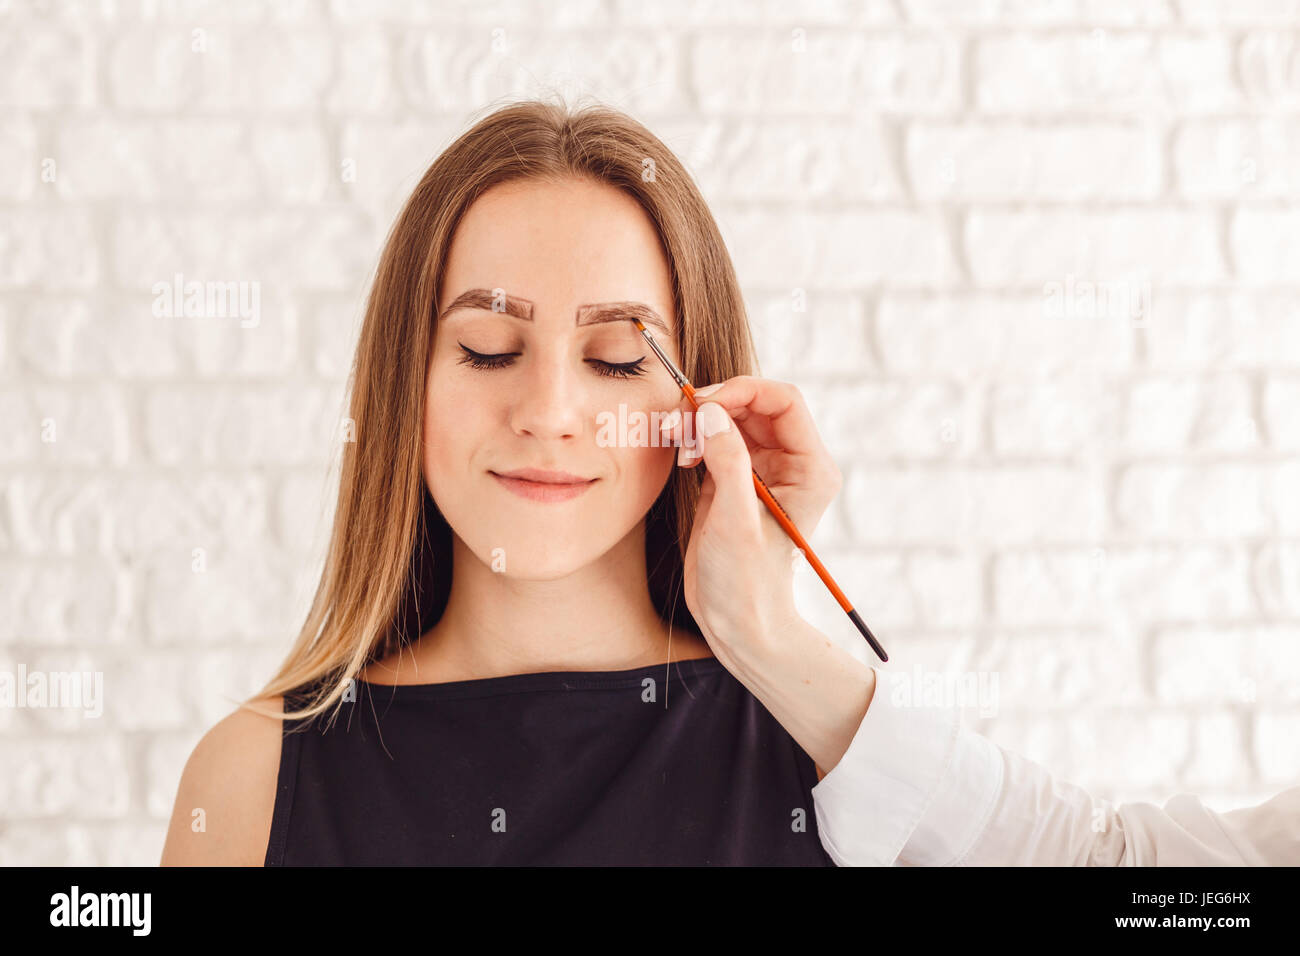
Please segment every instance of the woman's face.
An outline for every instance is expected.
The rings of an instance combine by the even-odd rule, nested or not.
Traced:
[[[657,328],[647,313],[639,313],[662,348],[680,368],[668,265],[652,223],[634,199],[607,185],[574,181],[562,183],[514,182],[492,188],[473,202],[454,234],[441,290],[425,410],[424,471],[430,492],[452,529],[487,566],[514,578],[542,580],[562,577],[602,557],[639,525],[664,486],[675,463],[675,447],[655,447],[657,426],[634,433],[635,411],[658,423],[650,413],[678,407],[680,391],[629,318],[599,321],[609,315],[626,315],[629,303],[652,311],[669,329]],[[586,480],[586,484],[537,485],[498,477],[522,469],[565,472]],[[620,430],[620,403],[628,427]]]

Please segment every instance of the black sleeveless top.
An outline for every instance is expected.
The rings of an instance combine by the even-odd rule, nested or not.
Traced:
[[[810,789],[818,783],[814,763],[759,701],[714,657],[619,671],[537,673],[420,685],[379,685],[356,680],[354,697],[327,728],[323,717],[284,722],[277,790],[265,865],[835,865],[820,843]],[[301,695],[285,695],[291,707],[301,706]]]

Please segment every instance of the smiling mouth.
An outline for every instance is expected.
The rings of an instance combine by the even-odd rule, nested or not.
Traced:
[[[519,497],[536,502],[556,502],[570,500],[584,494],[600,479],[586,479],[560,472],[542,472],[531,468],[507,474],[489,472],[497,482]]]

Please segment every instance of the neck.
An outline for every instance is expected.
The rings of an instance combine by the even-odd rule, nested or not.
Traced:
[[[603,557],[564,577],[548,581],[520,580],[492,570],[453,533],[453,575],[448,604],[440,620],[410,651],[419,670],[429,667],[424,679],[455,680],[557,670],[624,670],[682,658],[712,656],[706,643],[685,631],[669,627],[657,613],[648,590],[645,557],[645,535],[643,522]]]

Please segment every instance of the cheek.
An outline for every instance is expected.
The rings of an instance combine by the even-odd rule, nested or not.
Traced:
[[[628,503],[644,511],[650,507],[661,492],[670,477],[675,464],[676,446],[659,447],[635,447],[618,449],[620,473],[623,477]]]
[[[436,492],[439,483],[454,483],[462,479],[472,465],[475,436],[483,434],[484,425],[479,419],[485,414],[483,406],[469,398],[463,390],[432,388],[428,393],[424,412],[423,449],[426,477],[431,489]]]

